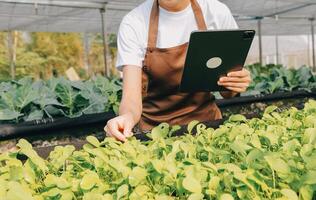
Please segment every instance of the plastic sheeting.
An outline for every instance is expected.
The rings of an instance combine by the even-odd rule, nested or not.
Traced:
[[[230,8],[236,19],[241,29],[258,29],[258,18],[262,18],[261,23],[262,35],[268,36],[263,38],[263,64],[278,63],[289,66],[313,65],[312,60],[312,49],[310,36],[312,22],[310,19],[315,18],[316,8],[316,4],[315,0],[220,0]],[[0,0],[0,30],[17,30],[28,31],[57,32],[102,32],[101,17],[100,9],[106,7],[105,18],[106,32],[111,33],[116,33],[118,29],[120,22],[125,14],[143,2],[145,0]],[[259,53],[258,40],[255,40],[246,64],[259,62]],[[277,53],[275,38],[279,34],[279,53]],[[283,37],[285,35],[290,37]]]
[[[14,29],[18,30],[33,31],[66,32],[101,32],[101,20],[99,8],[103,8],[108,1],[106,15],[107,32],[117,32],[121,20],[126,13],[144,1],[145,0],[50,0],[0,0],[0,30],[10,30]],[[262,32],[266,35],[285,35],[310,34],[310,21],[307,19],[314,17],[316,12],[316,4],[314,0],[220,0],[226,3],[236,17],[241,28],[251,28],[256,29],[257,25],[257,21],[253,19],[257,16],[266,16],[262,22]],[[277,21],[274,16],[276,12],[279,16]]]
[[[263,39],[263,64],[282,64],[285,66],[292,68],[296,68],[300,67],[304,65],[308,66],[312,66],[312,54],[311,35],[298,35],[296,36],[263,36],[262,41]],[[253,43],[248,56],[246,64],[251,64],[259,62],[259,58],[258,51],[259,53],[258,37],[256,37]]]

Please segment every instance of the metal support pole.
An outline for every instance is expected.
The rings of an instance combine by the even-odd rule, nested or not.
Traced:
[[[276,65],[280,64],[279,57],[279,37],[277,34],[275,38],[276,50]]]
[[[313,66],[311,67],[313,67],[313,71],[316,72],[316,65],[315,50],[315,33],[314,24],[315,18],[312,18],[310,19],[311,23],[311,27],[312,43],[312,59],[313,63],[312,61]]]
[[[11,77],[14,81],[15,78],[15,74],[16,60],[16,47],[17,39],[17,35],[15,31],[9,31],[8,34],[8,47],[9,51],[10,67],[10,71]]]
[[[104,64],[105,74],[106,76],[110,76],[109,71],[109,69],[107,65],[107,38],[106,31],[105,16],[106,10],[106,6],[105,4],[104,9],[100,9],[101,18],[102,34],[103,45],[104,59]]]
[[[311,66],[311,50],[310,48],[311,44],[310,46],[311,40],[310,42],[311,38],[310,40],[310,35],[307,35],[307,65],[310,66]]]
[[[91,76],[91,72],[89,62],[89,50],[90,52],[89,48],[90,46],[89,41],[89,37],[88,33],[84,32],[86,33],[83,33],[83,37],[84,53],[84,67],[89,76]]]
[[[259,48],[259,64],[261,65],[263,64],[263,60],[262,45],[262,35],[261,22],[262,18],[258,18],[258,32]]]

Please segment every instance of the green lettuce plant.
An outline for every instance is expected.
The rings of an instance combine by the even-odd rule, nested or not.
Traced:
[[[13,200],[68,200],[81,199],[85,200],[148,199],[168,200],[177,199],[185,199],[194,200],[207,199],[230,200],[234,199],[253,200],[269,199],[278,200],[311,200],[315,194],[316,187],[316,102],[312,100],[305,104],[305,108],[301,110],[294,108],[279,112],[276,106],[267,107],[261,120],[257,118],[248,120],[243,115],[233,115],[218,129],[207,128],[204,124],[194,121],[190,123],[183,136],[177,137],[171,136],[179,127],[172,127],[164,123],[153,129],[149,135],[152,140],[146,142],[142,142],[132,137],[125,143],[119,142],[112,138],[106,138],[102,142],[91,136],[87,136],[87,142],[81,150],[76,151],[73,146],[56,147],[46,159],[39,157],[26,140],[20,140],[18,144],[19,149],[16,153],[0,154],[0,199]],[[28,158],[25,162],[18,160],[18,155],[23,155]]]

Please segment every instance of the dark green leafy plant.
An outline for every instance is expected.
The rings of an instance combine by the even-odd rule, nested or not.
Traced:
[[[253,81],[248,90],[249,91],[243,95],[259,94],[261,93],[268,94],[283,91],[305,90],[309,91],[316,88],[316,76],[312,74],[311,68],[304,66],[296,70],[294,69],[287,69],[280,65],[272,65],[262,66],[258,64],[254,64],[256,65],[247,66],[247,69],[251,72]]]
[[[185,135],[178,137],[169,137],[179,127],[171,127],[167,124],[163,124],[153,129],[150,136],[152,140],[148,142],[141,142],[132,137],[125,143],[121,143],[110,137],[101,142],[91,136],[87,137],[88,144],[84,145],[80,151],[75,151],[74,146],[56,147],[46,160],[39,157],[26,140],[20,140],[17,146],[21,149],[14,153],[0,155],[0,199],[17,200],[72,200],[76,199],[93,200],[129,199],[134,200],[144,199],[169,200],[197,200],[206,199],[231,200],[235,199],[250,200],[312,200],[316,190],[316,101],[306,102],[304,110],[298,110],[294,108],[279,113],[276,106],[267,107],[262,119],[256,119],[247,120],[243,115],[234,115],[219,128],[215,130],[195,121],[189,124]],[[23,163],[16,158],[19,153],[25,155],[28,159]],[[196,131],[196,135],[191,134]]]
[[[63,116],[72,117],[80,116],[84,114],[88,114],[106,112],[117,112],[121,95],[121,83],[115,79],[110,79],[100,76],[98,76],[89,80],[85,81],[72,82],[63,78],[53,78],[47,81],[39,81],[33,82],[31,78],[26,77],[18,81],[4,82],[0,82],[0,123],[17,122],[36,120],[47,118],[54,118]]]

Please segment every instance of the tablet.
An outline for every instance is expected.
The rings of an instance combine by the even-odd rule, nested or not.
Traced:
[[[202,92],[225,91],[226,89],[217,84],[218,80],[223,76],[226,76],[228,72],[241,70],[243,67],[255,34],[255,30],[219,30],[215,31],[196,31],[191,33],[190,39],[180,86],[180,92]]]

